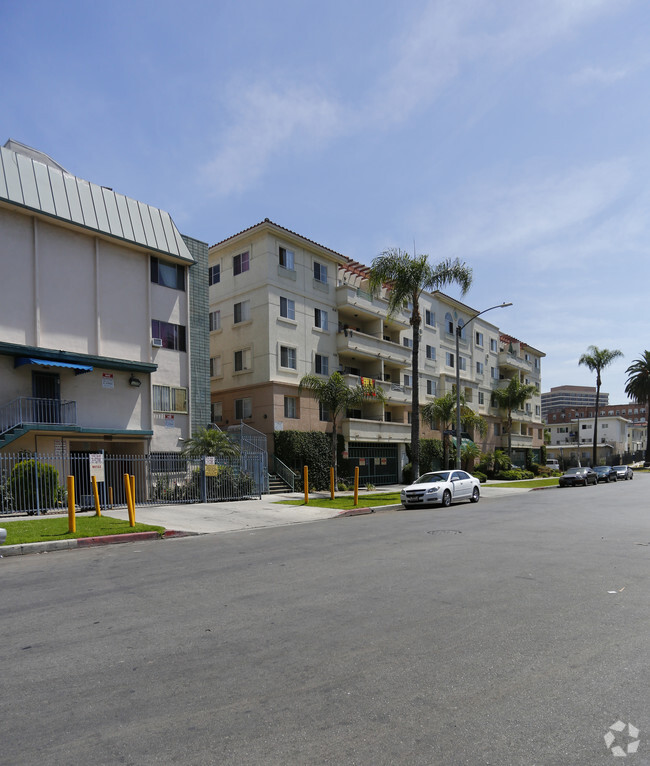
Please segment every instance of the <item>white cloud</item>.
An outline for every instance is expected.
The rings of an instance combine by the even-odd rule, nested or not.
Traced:
[[[290,85],[275,91],[260,83],[238,91],[231,99],[232,122],[220,141],[222,147],[203,170],[204,177],[210,184],[212,191],[224,195],[242,191],[256,181],[266,169],[272,157],[289,148],[302,149],[330,138],[340,130],[340,106],[316,90]]]
[[[382,129],[410,119],[416,110],[428,106],[470,66],[501,68],[537,54],[612,7],[608,0],[531,0],[525,3],[482,0],[430,0],[419,15],[411,14],[403,33],[386,45],[386,69],[347,105],[341,95],[326,95],[312,85],[298,83],[277,88],[270,70],[266,79],[230,87],[226,109],[228,124],[218,139],[220,147],[202,173],[214,191],[223,195],[244,190],[265,173],[272,159],[283,151],[312,149],[342,135],[357,135],[365,131]],[[308,83],[310,72],[305,69],[302,80]]]
[[[587,66],[572,75],[570,79],[571,83],[577,86],[600,85],[610,85],[627,77],[631,72],[627,69],[606,69],[599,67]]]

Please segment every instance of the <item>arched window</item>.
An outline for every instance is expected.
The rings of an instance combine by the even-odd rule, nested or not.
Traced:
[[[445,315],[445,325],[447,333],[452,334],[454,333],[454,324],[453,319],[451,313],[447,312]]]

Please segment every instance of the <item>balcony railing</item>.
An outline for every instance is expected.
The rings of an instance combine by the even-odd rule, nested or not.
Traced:
[[[397,366],[408,367],[411,363],[411,350],[397,343],[379,338],[354,330],[348,330],[337,333],[337,349],[339,353],[353,353],[359,356],[375,359],[379,358],[388,361]]]
[[[29,425],[77,425],[76,401],[70,401],[30,397],[19,397],[0,408],[0,435],[4,434],[17,428]]]
[[[383,421],[366,419],[348,418],[343,421],[342,428],[344,438],[348,441],[375,441],[378,439],[388,442],[410,442],[411,426],[407,423],[402,423],[391,421]]]

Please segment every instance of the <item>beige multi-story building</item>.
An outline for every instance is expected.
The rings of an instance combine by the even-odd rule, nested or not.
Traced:
[[[178,452],[193,430],[208,423],[207,314],[207,245],[180,235],[168,213],[72,175],[45,154],[10,140],[0,151],[0,257],[4,277],[0,285],[0,451],[54,453],[60,456],[101,452],[115,455]]]
[[[386,294],[371,295],[368,288],[368,268],[267,219],[209,248],[210,353],[212,421],[223,427],[244,421],[268,436],[269,451],[273,452],[273,432],[285,430],[328,430],[329,416],[312,397],[297,391],[302,377],[309,373],[326,377],[339,370],[351,387],[363,381],[382,389],[385,398],[367,401],[359,410],[347,412],[341,427],[350,460],[359,462],[361,475],[378,482],[400,480],[410,436],[412,382],[410,307],[389,317]],[[466,402],[489,422],[489,433],[481,443],[483,450],[506,447],[502,415],[492,402],[492,391],[514,375],[540,388],[542,352],[501,333],[497,326],[480,317],[471,321],[477,311],[441,292],[423,295],[420,304],[422,323],[419,380],[421,405],[434,400],[455,386],[457,363]],[[524,449],[538,450],[543,442],[540,395],[515,414],[512,440],[514,461],[523,463]],[[421,438],[440,437],[440,432],[422,426]],[[462,327],[457,361],[455,326]]]

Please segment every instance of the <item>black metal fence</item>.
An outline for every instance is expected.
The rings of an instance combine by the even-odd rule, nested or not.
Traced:
[[[74,476],[75,505],[80,509],[95,508],[91,476],[96,475],[101,508],[126,505],[124,475],[135,477],[135,500],[137,505],[179,504],[260,498],[268,484],[266,454],[245,454],[230,458],[190,458],[179,454],[149,455],[116,455],[85,453],[53,454],[0,454],[0,514],[26,513],[39,514],[68,508],[67,476]]]

